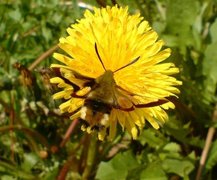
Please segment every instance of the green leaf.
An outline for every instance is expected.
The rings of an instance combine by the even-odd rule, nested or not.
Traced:
[[[206,163],[205,168],[208,170],[213,169],[211,168],[217,164],[217,140],[215,140],[212,145],[210,150],[209,153]]]
[[[141,143],[143,145],[145,145],[147,143],[150,147],[157,148],[158,148],[165,143],[165,139],[161,138],[163,137],[157,136],[159,135],[157,131],[155,130],[150,129],[146,129],[145,131],[144,129],[138,139]]]
[[[204,80],[205,91],[204,89],[205,97],[209,100],[207,101],[212,101],[214,97],[216,89],[217,81],[217,73],[216,69],[217,65],[217,53],[216,49],[217,45],[217,41],[207,46],[207,48],[205,51],[205,56],[203,62],[203,73],[206,78],[205,82]]]
[[[171,142],[172,143],[169,143],[163,147],[162,151],[159,152],[159,156],[161,160],[163,160],[169,157],[170,158],[179,158],[181,157],[180,152],[181,152],[181,148],[179,144]]]
[[[184,177],[190,173],[194,168],[194,165],[190,160],[186,159],[176,159],[168,158],[164,160],[162,165],[164,170],[168,173],[174,173],[182,177]]]
[[[147,168],[144,169],[141,173],[140,179],[145,180],[166,180],[168,179],[163,169],[162,168],[161,164],[154,162],[150,164],[149,164]]]
[[[22,164],[22,168],[26,170],[26,171],[30,171],[36,163],[40,160],[38,156],[34,153],[25,153],[24,156],[24,162]]]
[[[216,69],[217,65],[217,53],[216,49],[217,45],[217,42],[210,44],[205,51],[205,57],[203,63],[203,71],[204,75],[211,78],[216,82],[217,82],[217,73]]]
[[[20,11],[17,7],[16,10],[14,10],[10,11],[8,15],[10,16],[8,17],[10,17],[16,21],[17,21],[21,20],[21,16],[22,18],[21,13]]]
[[[167,4],[166,19],[166,24],[167,22],[166,29],[166,34],[168,34],[169,35],[164,37],[164,38],[169,46],[177,46],[181,48],[184,53],[185,46],[194,44],[193,31],[192,33],[191,27],[192,29],[192,24],[195,22],[199,8],[199,2],[195,0],[194,1],[184,0],[179,0],[173,1],[175,0],[169,0]],[[172,44],[168,43],[172,41]]]
[[[165,145],[163,149],[170,152],[180,152],[181,150],[180,144],[179,146],[177,143],[171,142],[172,143],[167,143],[169,144]]]
[[[168,120],[168,124],[167,122],[164,127],[166,131],[169,135],[171,135],[178,140],[185,143],[187,142],[186,139],[186,138],[189,133],[189,129],[184,127],[184,125],[179,121],[173,118],[171,118],[169,122]]]
[[[2,177],[1,175],[1,180],[15,180],[15,178],[11,176],[7,175],[3,175]]]
[[[45,177],[44,175],[43,180],[52,180],[56,179],[57,175],[58,177],[59,167],[57,166],[55,167],[53,167],[50,171],[46,172]]]
[[[52,39],[52,35],[51,30],[47,28],[44,26],[42,28],[42,34],[46,41],[50,41],[48,40]]]
[[[96,179],[103,180],[125,180],[128,174],[128,172],[138,166],[138,163],[135,158],[130,151],[126,151],[128,152],[120,153],[113,158],[113,159],[108,162],[101,162],[99,166],[99,168],[97,172]]]
[[[199,2],[196,0],[192,1],[186,0],[179,0],[173,1],[175,0],[169,0],[167,4],[167,11],[166,15],[167,21],[167,27],[170,32],[175,33],[186,32],[188,31],[190,26],[193,24],[196,19],[199,8]]]
[[[214,23],[211,25],[210,29],[210,33],[212,41],[213,42],[217,42],[217,18]]]

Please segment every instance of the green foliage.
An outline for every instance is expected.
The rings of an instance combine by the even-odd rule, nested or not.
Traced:
[[[183,83],[179,100],[175,102],[176,109],[170,112],[169,120],[159,131],[148,127],[142,131],[138,140],[131,140],[127,134],[119,136],[112,142],[97,143],[95,147],[96,154],[92,163],[87,162],[91,138],[80,130],[80,125],[76,124],[71,136],[65,144],[62,140],[71,123],[67,115],[61,115],[58,110],[59,101],[52,101],[51,94],[55,91],[55,87],[51,86],[48,80],[51,72],[47,69],[53,60],[52,56],[52,47],[56,45],[60,37],[66,35],[66,28],[82,16],[84,9],[105,4],[111,5],[116,1],[102,0],[93,1],[87,0],[80,1],[76,0],[67,1],[27,0],[0,0],[0,7],[0,146],[0,179],[4,180],[21,179],[35,179],[52,180],[57,178],[68,179],[83,179],[83,172],[89,172],[89,179],[116,180],[128,179],[139,180],[195,179],[207,133],[207,129],[211,126],[216,127],[212,120],[213,109],[216,104],[217,95],[217,53],[216,49],[217,45],[217,1],[207,0],[134,0],[117,0],[120,6],[128,5],[130,13],[140,12],[142,16],[150,22],[151,26],[159,33],[159,37],[164,39],[166,45],[172,49],[172,55],[168,61],[175,63],[180,68],[180,72],[177,76]],[[217,179],[216,169],[217,165],[217,141],[215,140],[211,146],[203,175],[207,180]],[[51,52],[38,63],[36,59],[45,54],[46,50],[51,50]]]
[[[110,180],[119,180],[126,179],[129,173],[137,167],[138,167],[138,164],[135,158],[130,151],[126,151],[128,152],[120,153],[117,155],[110,161],[108,163],[102,162],[99,167],[96,177],[97,179]]]
[[[214,165],[215,167],[215,165],[217,162],[217,141],[214,141],[211,148],[209,156],[206,163],[206,168],[207,170],[211,170]]]

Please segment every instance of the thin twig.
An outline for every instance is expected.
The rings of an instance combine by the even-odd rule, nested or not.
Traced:
[[[57,180],[65,180],[68,172],[70,169],[72,165],[72,163],[76,163],[75,160],[76,162],[76,158],[74,153],[64,164],[60,170],[60,171],[57,177]]]
[[[67,160],[63,165],[58,174],[57,179],[58,180],[65,180],[68,172],[72,166],[75,168],[79,168],[79,162],[77,158],[76,157],[76,153],[74,153],[81,149],[86,147],[83,146],[84,144],[85,135],[79,142],[76,146],[70,153],[71,154],[69,158]]]
[[[48,50],[39,56],[28,68],[29,71],[30,69],[30,71],[34,69],[38,64],[50,55],[58,48],[58,45],[56,45],[52,47]]]
[[[73,120],[66,132],[62,141],[60,145],[60,147],[63,147],[70,137],[73,131],[78,123],[78,119],[74,119],[76,120]]]
[[[210,127],[207,134],[205,145],[203,150],[202,153],[200,161],[200,164],[197,172],[196,179],[196,180],[200,180],[201,178],[202,173],[203,169],[204,168],[208,153],[209,152],[213,137],[216,130],[215,127]],[[217,105],[216,105],[213,113],[212,120],[213,121],[217,121]]]

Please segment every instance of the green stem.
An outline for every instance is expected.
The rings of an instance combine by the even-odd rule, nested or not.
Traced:
[[[86,165],[86,166],[83,173],[82,178],[84,180],[86,180],[90,178],[91,173],[93,169],[95,159],[96,155],[97,145],[97,137],[93,135],[91,135],[90,141],[87,158]]]

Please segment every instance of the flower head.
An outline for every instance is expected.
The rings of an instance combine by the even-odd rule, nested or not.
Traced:
[[[115,7],[95,8],[93,13],[87,10],[84,14],[84,18],[79,20],[69,28],[67,30],[69,35],[65,38],[60,39],[59,47],[66,52],[67,55],[55,53],[53,57],[64,64],[52,64],[51,67],[55,69],[57,76],[51,79],[51,83],[55,83],[63,90],[53,95],[54,99],[64,98],[65,102],[61,104],[59,108],[63,112],[68,112],[72,114],[71,119],[80,118],[83,123],[82,129],[90,133],[97,130],[99,139],[103,139],[106,135],[110,140],[115,136],[117,124],[128,131],[134,139],[137,137],[138,131],[142,129],[147,121],[156,129],[168,119],[165,109],[174,108],[174,104],[168,100],[168,97],[177,95],[180,91],[174,86],[181,85],[181,82],[170,76],[179,72],[173,63],[162,63],[165,59],[169,57],[171,52],[169,48],[161,50],[164,43],[162,40],[158,40],[158,35],[139,14],[131,15],[128,14],[128,8],[121,8]]]

